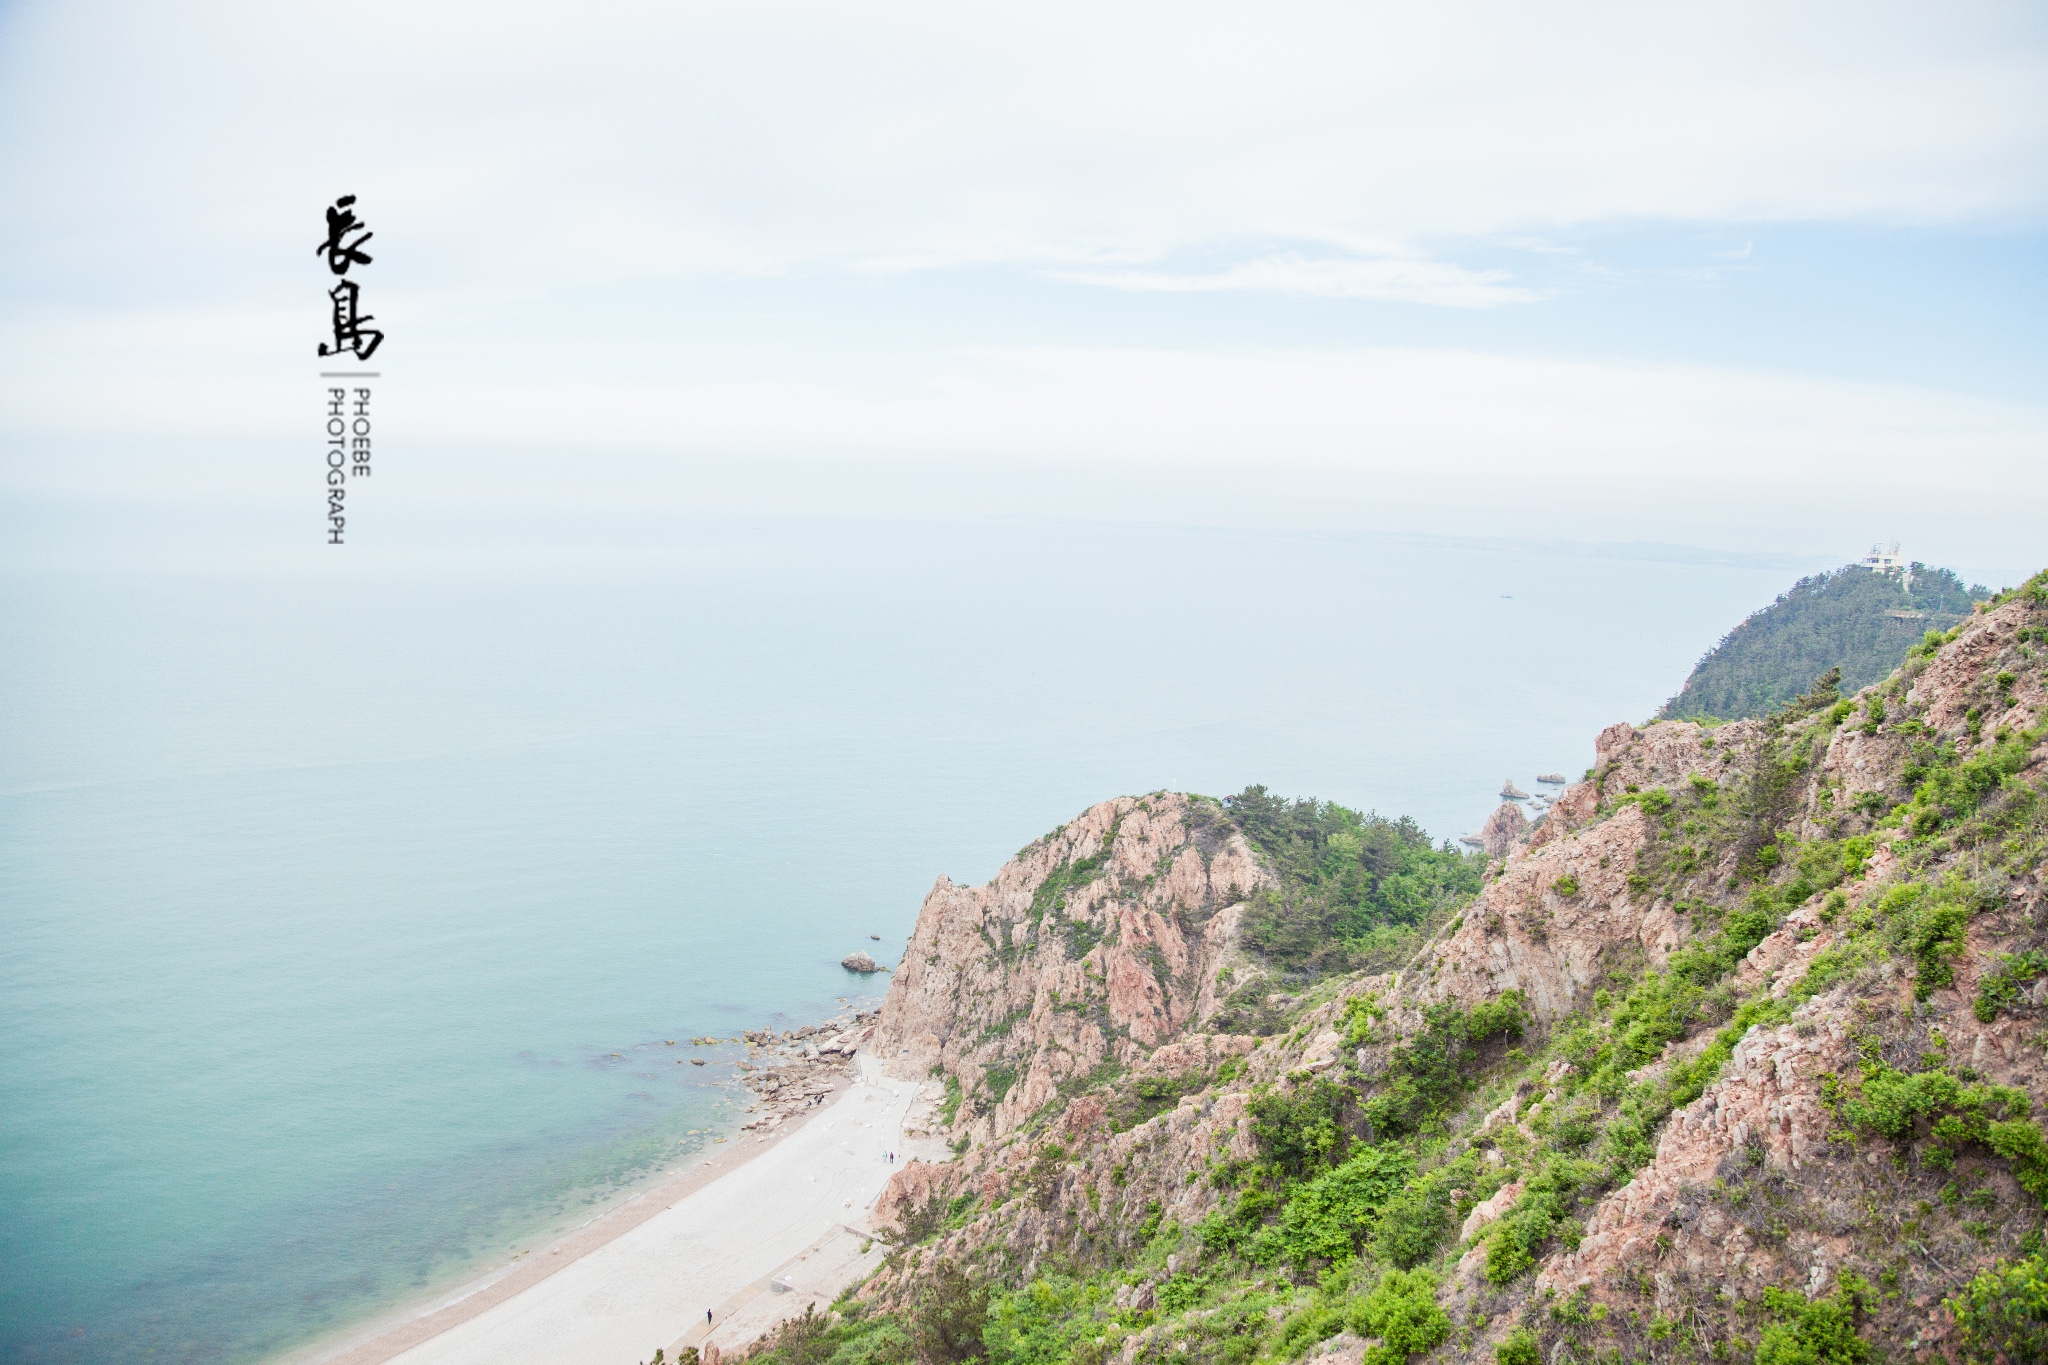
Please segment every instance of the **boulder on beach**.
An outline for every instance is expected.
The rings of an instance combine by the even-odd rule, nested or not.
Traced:
[[[866,951],[855,951],[842,959],[840,965],[845,969],[865,974],[871,974],[884,970]]]

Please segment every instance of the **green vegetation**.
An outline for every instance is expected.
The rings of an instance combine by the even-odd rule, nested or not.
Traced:
[[[1123,1132],[1175,1107],[1183,1096],[1199,1092],[1212,1082],[1210,1074],[1197,1073],[1139,1078],[1113,1100],[1108,1115],[1113,1132]]]
[[[1836,1076],[1823,1077],[1823,1093],[1851,1136],[1857,1129],[1907,1143],[1924,1134],[1920,1160],[1935,1169],[1951,1169],[1961,1148],[1972,1143],[1991,1148],[2012,1160],[2014,1177],[2030,1192],[2048,1201],[2048,1141],[2044,1141],[2037,1125],[2025,1117],[2031,1105],[2025,1091],[2005,1086],[1965,1083],[1947,1070],[1937,1068],[1909,1074],[1897,1070],[1870,1056],[1862,1065],[1860,1076],[1846,1082]]]
[[[1765,715],[1797,697],[1813,679],[1831,668],[1839,668],[1841,689],[1853,693],[1891,673],[1931,627],[1945,629],[1969,616],[1973,601],[1990,595],[1981,587],[1966,588],[1951,571],[1914,564],[1910,590],[1902,586],[1902,575],[1881,573],[1855,565],[1805,578],[1771,604],[1742,622],[1701,659],[1679,693],[1663,708],[1662,717],[1732,719]]]
[[[1071,859],[1055,867],[1034,892],[1029,919],[1034,926],[1057,933],[1070,959],[1079,961],[1102,940],[1102,931],[1082,920],[1070,918],[1067,914],[1070,894],[1085,889],[1103,874],[1121,823],[1120,817],[1105,831],[1095,852],[1084,858]],[[994,946],[999,960],[1008,963],[1022,951],[1021,946],[1007,942]]]
[[[1252,896],[1242,931],[1246,945],[1289,977],[1303,982],[1380,963],[1413,948],[1423,927],[1442,918],[1478,890],[1484,860],[1446,843],[1437,848],[1411,819],[1363,815],[1334,803],[1273,797],[1263,786],[1251,786],[1224,802],[1231,819],[1280,874],[1281,885]]]
[[[2003,1260],[1975,1276],[1960,1294],[1945,1301],[1958,1322],[1960,1342],[1968,1359],[1988,1363],[2000,1360],[2011,1362],[2048,1360],[2048,1257],[2036,1254],[2014,1261]]]
[[[1017,1066],[1011,1064],[988,1067],[983,1077],[983,1086],[987,1094],[991,1105],[999,1105],[1018,1078]]]
[[[1359,1336],[1380,1342],[1365,1352],[1362,1365],[1404,1365],[1411,1355],[1432,1349],[1450,1334],[1449,1318],[1434,1301],[1437,1278],[1423,1271],[1388,1270],[1370,1292],[1347,1314],[1346,1325]]]
[[[1542,1365],[1542,1353],[1538,1340],[1527,1327],[1516,1329],[1495,1347],[1496,1365]]]
[[[1369,1133],[1385,1138],[1414,1133],[1444,1116],[1470,1085],[1483,1045],[1500,1038],[1520,1039],[1528,1020],[1522,993],[1512,990],[1468,1010],[1447,1002],[1427,1007],[1423,1030],[1391,1052],[1382,1088],[1362,1109]]]
[[[904,1337],[920,1365],[953,1365],[982,1356],[989,1319],[990,1286],[974,1282],[952,1261],[941,1261],[921,1286],[907,1319]]]
[[[1835,1294],[1815,1300],[1771,1286],[1763,1290],[1765,1306],[1780,1319],[1764,1329],[1755,1357],[1756,1365],[1859,1365],[1873,1358],[1870,1346],[1856,1334],[1858,1313],[1866,1312],[1875,1299],[1875,1288],[1852,1273],[1845,1273]]]
[[[1979,1022],[1992,1023],[2001,1009],[2008,1008],[2018,1000],[2023,986],[2048,973],[2048,952],[2030,950],[2019,954],[1999,953],[1997,959],[1998,965],[1980,978],[1979,990],[1972,1009]]]

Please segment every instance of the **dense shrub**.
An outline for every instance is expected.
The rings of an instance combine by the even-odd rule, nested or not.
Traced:
[[[1381,1261],[1402,1268],[1410,1268],[1428,1259],[1457,1226],[1457,1206],[1450,1196],[1455,1183],[1461,1180],[1469,1184],[1477,1177],[1469,1155],[1459,1163],[1438,1169],[1396,1191],[1381,1211],[1372,1239],[1372,1252]]]
[[[1755,1357],[1756,1365],[1858,1365],[1872,1359],[1871,1347],[1856,1334],[1856,1318],[1876,1301],[1871,1285],[1846,1271],[1835,1294],[1815,1300],[1771,1286],[1762,1290],[1766,1307],[1779,1319],[1763,1330]]]
[[[1014,1291],[995,1295],[988,1305],[981,1337],[989,1365],[1065,1365],[1080,1340],[1100,1332],[1098,1314],[1112,1307],[1111,1291],[1106,1281],[1044,1275]],[[1181,1308],[1194,1301],[1201,1289],[1190,1276],[1160,1286],[1161,1302],[1177,1297]]]
[[[1959,1339],[1968,1359],[1987,1363],[1998,1360],[2011,1362],[2048,1360],[2048,1258],[2038,1254],[2015,1261],[2002,1261],[1975,1276],[1959,1294],[1946,1301],[1959,1326]]]
[[[1532,1268],[1552,1236],[1562,1234],[1568,1246],[1576,1246],[1578,1227],[1568,1216],[1581,1187],[1599,1177],[1595,1163],[1556,1157],[1527,1184],[1510,1211],[1487,1230],[1486,1278],[1494,1284],[1506,1284]]]
[[[919,1365],[956,1365],[983,1355],[983,1331],[987,1324],[990,1293],[988,1285],[975,1282],[953,1261],[942,1260],[924,1280],[907,1314],[905,1335]]]
[[[1450,1320],[1433,1299],[1438,1280],[1427,1272],[1395,1270],[1386,1271],[1370,1293],[1350,1309],[1345,1324],[1359,1336],[1380,1342],[1365,1351],[1362,1365],[1405,1365],[1411,1355],[1431,1350],[1450,1334]]]
[[[1336,1262],[1352,1256],[1361,1247],[1383,1209],[1414,1175],[1414,1160],[1407,1153],[1388,1148],[1365,1147],[1339,1166],[1297,1187],[1282,1209],[1279,1227],[1286,1258],[1303,1270],[1318,1262]]]
[[[1444,1114],[1461,1097],[1475,1075],[1481,1047],[1492,1040],[1520,1038],[1529,1022],[1525,1000],[1520,991],[1511,990],[1467,1010],[1450,1001],[1431,1005],[1424,1010],[1424,1028],[1391,1051],[1380,1091],[1363,1104],[1363,1113],[1374,1141],[1412,1133]]]
[[[1979,1022],[1992,1023],[2001,1009],[2008,1008],[2018,1000],[2023,986],[2048,973],[2048,954],[2037,950],[2018,954],[2000,953],[1997,958],[1998,965],[1981,976],[1973,1011]]]
[[[1536,1337],[1527,1327],[1519,1327],[1495,1346],[1496,1365],[1542,1365],[1541,1349]]]
[[[1342,1161],[1350,1141],[1347,1119],[1357,1097],[1352,1090],[1320,1077],[1308,1085],[1255,1097],[1248,1106],[1251,1135],[1268,1163],[1282,1176],[1301,1180]]]
[[[1937,1167],[1950,1167],[1965,1144],[1983,1145],[2007,1159],[2017,1183],[2048,1205],[2048,1140],[2027,1113],[2031,1102],[2023,1089],[1993,1084],[1966,1084],[1944,1069],[1907,1074],[1872,1060],[1864,1064],[1859,1080],[1849,1085],[1832,1076],[1822,1076],[1822,1092],[1846,1125],[1900,1141],[1913,1141],[1924,1121],[1928,1126],[1922,1159]]]

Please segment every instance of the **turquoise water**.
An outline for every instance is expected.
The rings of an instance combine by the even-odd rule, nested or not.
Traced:
[[[1225,793],[1250,782],[1415,816],[1442,837],[1476,826],[1503,776],[1585,767],[1599,726],[1651,712],[1719,633],[1797,576],[1790,567],[1400,539],[1019,525],[748,524],[686,528],[683,550],[628,571],[354,576],[12,575],[0,592],[0,1262],[0,1359],[251,1361],[450,1285],[604,1203],[729,1126],[738,1099],[713,1068],[678,1067],[663,1040],[817,1018],[868,988],[835,961],[877,933],[890,961],[934,875],[981,881],[1020,846],[1099,798],[1166,786]]]

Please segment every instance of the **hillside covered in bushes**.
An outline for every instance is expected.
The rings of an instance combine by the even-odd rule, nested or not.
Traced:
[[[955,1159],[900,1171],[877,1213],[895,1244],[881,1268],[825,1314],[806,1314],[757,1347],[763,1365],[1220,1365],[1732,1361],[1771,1365],[1899,1360],[2048,1360],[2048,732],[2048,574],[1914,645],[1896,670],[1853,692],[1825,680],[1757,719],[1612,726],[1598,737],[1596,768],[1502,858],[1475,865],[1397,823],[1251,790],[1226,802],[1168,793],[1104,803],[1027,849],[985,888],[935,887],[884,1007],[878,1055],[945,1088]],[[1354,944],[1320,958],[1303,943]]]
[[[1830,669],[1840,669],[1840,685],[1852,693],[1889,675],[1928,631],[1947,631],[1971,612],[1973,601],[1989,595],[1983,587],[1966,587],[1954,573],[1914,563],[1908,573],[1876,571],[1856,564],[1804,578],[1771,604],[1745,619],[1700,660],[1680,691],[1660,711],[1661,718],[1730,720],[1762,716],[1794,700]]]

